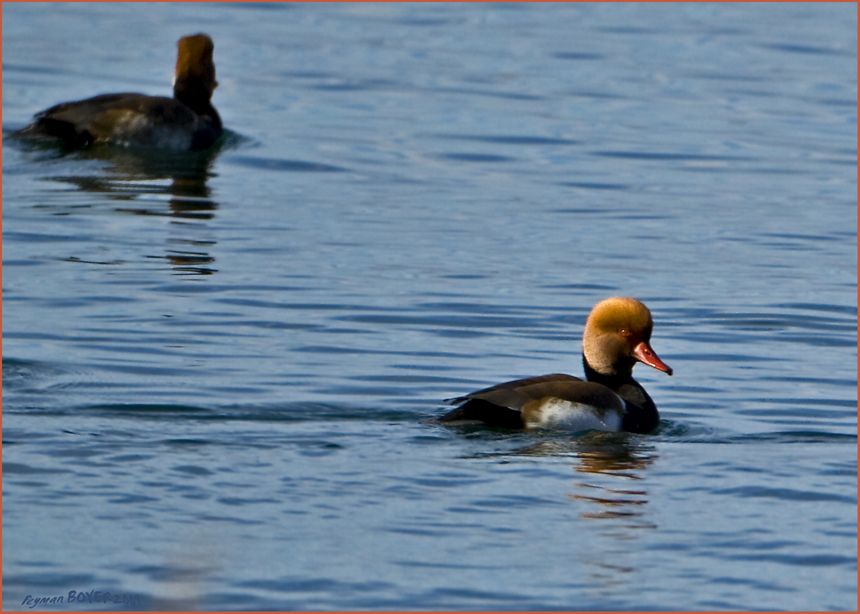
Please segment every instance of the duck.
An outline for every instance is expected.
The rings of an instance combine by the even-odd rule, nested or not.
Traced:
[[[656,430],[660,422],[658,409],[646,390],[632,376],[633,367],[639,362],[672,376],[673,370],[654,352],[650,342],[653,325],[652,313],[644,303],[632,297],[611,297],[596,303],[587,318],[583,334],[582,351],[585,379],[562,373],[556,373],[515,380],[488,387],[445,401],[456,407],[439,418],[440,422],[449,424],[480,423],[490,426],[511,429],[553,429],[577,432],[590,430],[647,434]]]
[[[120,93],[104,94],[81,100],[60,103],[36,114],[32,122],[18,133],[25,137],[58,139],[66,148],[81,149],[96,144],[176,150],[201,150],[210,148],[223,133],[222,120],[210,101],[217,84],[213,59],[214,43],[208,35],[200,33],[179,38],[172,97],[152,96],[137,93]]]

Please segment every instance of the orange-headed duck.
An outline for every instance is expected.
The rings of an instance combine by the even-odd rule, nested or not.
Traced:
[[[672,376],[672,369],[661,360],[650,345],[653,322],[649,309],[635,298],[615,297],[598,302],[588,317],[583,335],[583,359],[586,381],[567,374],[550,374],[507,382],[467,394],[447,401],[459,406],[440,418],[442,422],[480,422],[493,426],[518,429],[553,428],[575,431],[591,430],[648,433],[656,429],[659,423],[658,409],[645,390],[632,376],[632,369],[638,361]]]
[[[130,93],[105,94],[82,100],[58,104],[35,115],[33,122],[21,131],[22,136],[58,138],[66,147],[81,148],[93,144],[110,144],[129,147],[151,147],[175,150],[207,149],[222,135],[222,123],[210,100],[217,85],[213,60],[213,41],[204,33],[182,37],[178,42],[178,52],[173,87],[173,98]]]

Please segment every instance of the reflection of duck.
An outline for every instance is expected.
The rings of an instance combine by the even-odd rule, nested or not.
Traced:
[[[578,463],[575,467],[576,472],[613,475],[637,480],[642,479],[638,471],[647,467],[653,462],[652,448],[641,441],[632,442],[625,435],[611,435],[595,433],[590,436],[575,439]]]
[[[636,298],[608,298],[597,304],[588,317],[583,335],[583,361],[587,381],[565,374],[553,374],[512,381],[480,390],[451,400],[460,406],[440,418],[442,422],[478,422],[510,428],[560,428],[573,431],[593,430],[649,433],[659,425],[659,416],[656,406],[645,390],[631,375],[635,362],[641,362],[670,375],[672,371],[651,348],[650,339],[653,323],[650,310]]]
[[[567,496],[573,501],[581,501],[595,506],[581,511],[581,518],[594,520],[627,519],[623,526],[630,529],[653,528],[652,523],[642,520],[643,508],[648,502],[648,493],[642,481],[645,477],[644,472],[655,460],[653,450],[641,441],[619,440],[608,440],[606,434],[595,433],[591,436],[575,440],[578,461],[574,466],[575,472],[588,475],[576,485],[576,490]]]
[[[581,437],[544,439],[516,451],[516,455],[567,457],[575,459],[573,469],[583,478],[576,483],[576,489],[567,495],[570,500],[589,504],[581,513],[581,517],[587,519],[602,519],[625,518],[631,521],[626,526],[633,528],[648,528],[650,523],[632,520],[641,516],[648,499],[645,483],[646,471],[656,458],[654,447],[647,439],[631,438],[627,435],[601,432],[592,432]]]
[[[65,175],[50,178],[49,180],[72,184],[85,193],[108,195],[116,212],[138,216],[172,218],[173,223],[169,224],[170,233],[164,253],[158,254],[147,253],[145,258],[165,261],[177,275],[209,275],[218,271],[213,265],[216,259],[212,252],[216,244],[207,221],[213,219],[219,206],[212,196],[208,182],[219,148],[214,147],[202,152],[181,152],[159,151],[156,156],[152,150],[95,148],[74,155],[106,163],[97,174]],[[85,256],[71,256],[71,261],[101,264],[120,264],[126,261],[127,253],[107,262]],[[73,215],[81,211],[81,205],[57,207],[55,215]],[[88,198],[83,208],[97,207],[105,200]]]
[[[123,146],[150,147],[178,150],[205,149],[213,145],[223,132],[221,120],[210,99],[217,84],[212,56],[214,47],[212,40],[205,33],[182,37],[178,42],[178,53],[173,88],[173,98],[130,93],[105,94],[82,100],[62,103],[38,113],[31,124],[19,132],[20,136],[57,138],[67,147],[77,148],[103,143]]]
[[[568,437],[538,441],[516,451],[517,456],[574,456],[578,462],[573,466],[578,473],[604,474],[638,480],[642,478],[638,471],[646,468],[654,461],[653,448],[645,439],[633,439],[623,434],[593,432],[581,437],[572,438]]]

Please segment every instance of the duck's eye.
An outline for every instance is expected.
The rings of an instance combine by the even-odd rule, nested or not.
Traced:
[[[628,337],[631,336],[631,331],[625,328],[621,328],[619,331],[619,334],[624,337]]]

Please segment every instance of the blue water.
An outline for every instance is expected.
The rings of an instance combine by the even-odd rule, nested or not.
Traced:
[[[39,609],[365,609],[854,610],[857,605],[856,7],[852,4],[664,4],[3,5],[3,605],[26,610],[38,599],[64,598]],[[596,301],[615,294],[639,296],[655,313],[654,348],[676,372],[672,378],[640,365],[636,372],[662,411],[663,425],[654,435],[519,433],[439,426],[442,399],[509,378],[560,371],[578,374],[583,319]],[[42,107],[107,91],[169,93],[176,38],[199,30],[213,35],[219,84],[214,100],[230,132],[222,149],[204,156],[148,156],[125,150],[68,155],[8,137]],[[67,601],[95,589],[126,601]]]

